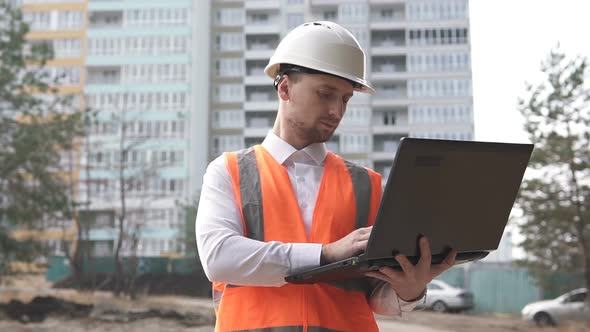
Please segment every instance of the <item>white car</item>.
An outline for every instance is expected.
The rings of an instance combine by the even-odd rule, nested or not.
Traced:
[[[579,288],[571,291],[551,300],[547,300],[529,303],[521,311],[523,319],[533,321],[540,326],[548,326],[555,325],[566,320],[577,320],[590,319],[590,308],[585,304],[585,300],[588,295],[587,288]]]
[[[454,287],[440,280],[432,280],[427,287],[427,293],[426,300],[424,305],[419,304],[419,306],[438,312],[459,311],[472,309],[474,306],[474,298],[472,293],[464,289]]]

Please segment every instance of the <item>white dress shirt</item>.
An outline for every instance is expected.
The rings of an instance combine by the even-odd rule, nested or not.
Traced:
[[[273,286],[279,287],[285,284],[284,277],[298,271],[319,266],[322,245],[314,243],[283,243],[275,241],[265,242],[254,240],[243,236],[244,232],[241,218],[232,187],[231,179],[223,154],[210,163],[204,176],[195,228],[199,256],[205,272],[210,280],[238,285]],[[323,172],[327,150],[324,143],[315,143],[299,151],[270,131],[267,135],[262,145],[277,162],[285,167],[289,175],[295,195],[302,213],[306,231],[310,231],[315,204]],[[403,311],[411,311],[418,302],[406,302],[400,299],[389,285],[381,282],[376,282],[369,302],[374,312],[383,315],[399,315]]]

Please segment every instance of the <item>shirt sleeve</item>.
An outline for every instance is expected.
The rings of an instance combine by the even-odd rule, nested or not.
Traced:
[[[419,303],[423,301],[425,294],[418,300],[411,302],[407,302],[400,298],[392,287],[387,283],[383,281],[371,278],[370,277],[370,282],[373,288],[369,301],[370,306],[374,313],[384,316],[401,316],[403,312],[411,312]]]
[[[253,240],[243,236],[244,232],[240,214],[232,187],[230,175],[227,168],[223,154],[214,160],[208,167],[204,176],[195,225],[195,234],[200,261],[209,280],[240,285],[267,286],[280,286],[285,284],[284,277],[290,274],[309,268],[320,266],[321,244],[268,242]]]

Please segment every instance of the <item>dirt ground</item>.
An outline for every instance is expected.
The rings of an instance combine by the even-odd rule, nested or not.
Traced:
[[[34,277],[21,277],[9,285],[0,286],[0,310],[0,327],[0,331],[21,332],[37,331],[44,332],[63,331],[74,332],[103,331],[148,332],[187,331],[198,332],[213,331],[214,315],[210,299],[175,296],[143,296],[134,301],[124,298],[114,298],[109,292],[79,292],[68,289],[55,289],[49,284]],[[590,327],[582,325],[574,325],[540,329],[518,317],[503,315],[490,316],[459,314],[440,314],[424,311],[415,311],[396,318],[378,317],[378,323],[381,331],[386,332],[402,331],[423,332],[465,332],[470,331],[493,332],[508,331],[517,332],[590,332]],[[45,304],[51,306],[51,312],[43,316],[39,322],[30,322],[27,316],[19,321],[7,314],[6,309],[10,301],[19,301],[25,304],[30,303],[35,297],[45,299]]]
[[[384,332],[410,331],[415,332],[441,332],[460,331],[497,332],[504,331],[521,332],[575,332],[590,331],[581,326],[575,327],[549,328],[539,329],[518,320],[505,317],[477,317],[453,314],[434,314],[426,312],[417,312],[405,315],[402,319],[378,319],[380,330]],[[90,331],[105,332],[109,331],[118,332],[170,332],[174,331],[185,332],[208,332],[213,331],[213,325],[193,326],[186,326],[175,320],[156,318],[149,318],[125,323],[119,322],[112,322],[94,319],[77,319],[71,320],[50,317],[41,323],[25,324],[14,321],[0,321],[0,331],[23,332],[51,332],[55,331],[84,332]]]

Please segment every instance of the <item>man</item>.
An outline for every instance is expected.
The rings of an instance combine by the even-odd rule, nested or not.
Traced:
[[[369,93],[375,92],[365,80],[365,55],[357,41],[349,31],[332,22],[315,22],[301,25],[288,34],[279,45],[264,72],[273,79],[279,98],[279,107],[276,122],[262,144],[245,150],[222,155],[210,164],[205,174],[196,223],[196,233],[199,255],[208,278],[214,282],[213,296],[216,303],[217,320],[216,331],[379,331],[372,312],[393,316],[412,309],[425,295],[426,284],[454,264],[455,251],[451,252],[443,264],[431,266],[430,251],[427,239],[420,239],[421,259],[415,267],[402,255],[396,256],[404,271],[398,271],[385,267],[369,273],[365,279],[307,285],[285,284],[284,277],[296,271],[337,261],[361,253],[366,247],[381,197],[381,178],[378,173],[345,161],[327,150],[325,145],[340,123],[354,91]]]

